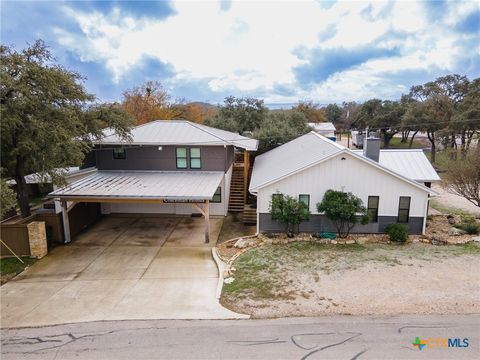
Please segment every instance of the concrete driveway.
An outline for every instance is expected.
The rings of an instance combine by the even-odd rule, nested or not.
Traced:
[[[210,251],[217,239],[223,222],[222,218],[211,218],[211,244],[205,244],[203,239],[204,223],[203,218],[179,217],[111,217],[103,219],[78,237],[68,245],[58,247],[17,277],[0,288],[1,304],[1,327],[39,326],[44,325],[103,320],[152,319],[210,319],[245,318],[220,306],[215,296],[218,279],[218,272]]]

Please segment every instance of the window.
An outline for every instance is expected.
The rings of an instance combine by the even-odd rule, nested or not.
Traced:
[[[310,195],[306,194],[300,194],[299,197],[299,201],[305,203],[309,209],[310,201]]]
[[[116,159],[126,159],[126,149],[124,148],[114,148],[113,151],[113,158]]]
[[[215,193],[212,198],[211,203],[221,203],[222,199],[221,191],[221,187],[218,187]]]
[[[379,197],[377,196],[369,196],[368,199],[367,213],[369,218],[369,221],[374,223],[378,222],[378,217]]]
[[[186,169],[187,167],[187,152],[186,148],[176,148],[176,167],[179,169]]]
[[[201,167],[201,152],[200,148],[190,148],[190,168],[193,169],[200,169]]]
[[[400,197],[399,201],[398,222],[401,223],[407,223],[409,222],[409,218],[410,202],[411,198],[409,197]]]

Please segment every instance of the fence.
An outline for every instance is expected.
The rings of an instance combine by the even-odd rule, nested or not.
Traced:
[[[56,214],[54,209],[42,209],[28,217],[23,219],[19,217],[11,218],[0,225],[0,237],[17,255],[34,256],[39,256],[32,253],[31,247],[38,248],[38,237],[41,237],[42,230],[37,228],[39,225],[32,226],[31,224],[43,224],[46,241],[46,245],[50,246],[54,243],[63,243],[64,239],[63,226],[63,222],[60,214]],[[101,216],[100,204],[96,203],[78,203],[68,212],[71,236],[74,237],[84,229],[98,220]],[[0,256],[11,256],[10,251],[2,244],[0,248]],[[39,253],[36,249],[34,252]]]

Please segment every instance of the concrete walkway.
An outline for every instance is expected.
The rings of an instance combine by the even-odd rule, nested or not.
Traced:
[[[211,244],[205,244],[203,240],[204,223],[202,218],[150,217],[107,217],[77,237],[70,245],[57,247],[48,255],[11,281],[0,288],[1,305],[1,328],[12,327],[35,326],[104,320],[153,319],[233,319],[246,317],[221,307],[215,296],[218,279],[218,271],[210,253],[219,235],[223,218],[211,218]]]

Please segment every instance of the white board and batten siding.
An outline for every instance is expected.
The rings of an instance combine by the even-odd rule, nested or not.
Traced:
[[[187,215],[199,213],[197,209],[190,203],[161,203],[157,204],[149,203],[101,203],[101,210],[102,214],[123,213],[127,214],[131,213],[150,214],[164,214]],[[230,169],[220,183],[222,194],[222,203],[214,203],[210,202],[210,208],[209,206],[210,215],[219,216],[226,216],[228,211],[228,204],[230,184],[231,174],[231,169]]]
[[[410,217],[425,217],[428,197],[428,193],[413,185],[364,162],[347,153],[342,153],[324,162],[291,175],[258,190],[257,205],[259,213],[268,213],[271,200],[271,195],[277,192],[296,197],[300,194],[310,194],[310,211],[314,214],[318,214],[316,204],[322,201],[325,192],[330,189],[352,193],[361,198],[366,207],[368,196],[379,196],[379,216],[398,216],[399,196],[411,196]]]

